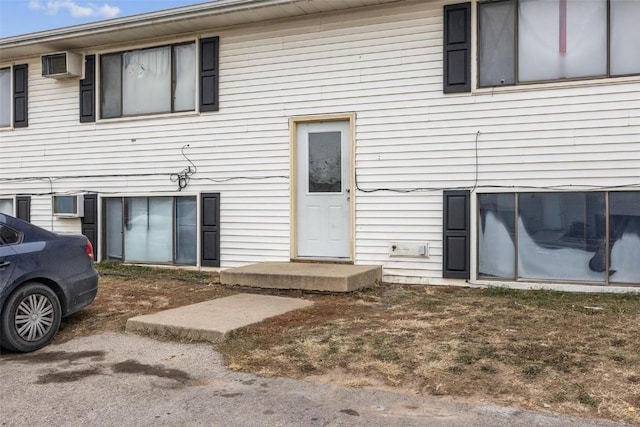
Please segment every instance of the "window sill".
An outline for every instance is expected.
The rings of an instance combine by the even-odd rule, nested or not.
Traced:
[[[480,96],[485,95],[493,95],[499,93],[510,93],[529,92],[560,89],[588,87],[606,86],[621,85],[640,82],[640,75],[616,77],[604,77],[579,80],[564,80],[551,82],[531,83],[525,83],[517,85],[501,86],[482,88],[474,88],[471,94]]]
[[[469,284],[476,287],[499,287],[511,289],[534,290],[551,290],[567,292],[605,293],[626,293],[638,288],[636,284],[615,284],[607,285],[600,283],[578,282],[560,281],[555,282],[551,281],[547,282],[525,281],[501,280],[488,280],[479,278],[474,280],[473,279],[468,281]]]
[[[121,117],[117,118],[97,119],[95,123],[99,125],[114,123],[133,122],[149,120],[158,120],[170,118],[197,117],[201,115],[201,112],[191,111],[186,112],[172,113],[164,113],[145,115],[133,116]],[[85,124],[92,124],[89,122]]]

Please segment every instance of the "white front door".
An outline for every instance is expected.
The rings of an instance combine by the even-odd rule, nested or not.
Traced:
[[[350,125],[348,121],[301,123],[297,125],[297,209],[296,213],[297,257],[351,259],[351,221],[350,198],[351,168]]]

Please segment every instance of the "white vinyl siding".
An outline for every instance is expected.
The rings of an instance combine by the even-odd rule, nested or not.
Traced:
[[[355,190],[355,263],[383,265],[385,278],[418,283],[442,283],[442,189],[463,187],[486,191],[502,186],[527,189],[558,186],[588,188],[638,185],[640,161],[640,80],[636,77],[481,90],[465,95],[442,94],[442,2],[408,2],[350,13],[336,13],[207,33],[220,36],[220,110],[215,114],[186,113],[79,125],[77,81],[41,79],[39,58],[30,59],[29,128],[2,137],[1,178],[86,176],[82,178],[60,178],[52,181],[53,191],[77,192],[88,190],[109,195],[144,196],[156,193],[177,194],[177,186],[168,176],[189,166],[179,151],[188,143],[185,153],[198,168],[184,192],[191,195],[201,192],[221,193],[221,240],[222,268],[264,261],[290,260],[290,117],[355,112],[355,165],[360,189],[423,190],[406,193],[389,191],[367,192]],[[388,244],[395,241],[430,244],[428,258],[389,257]],[[1,192],[42,194],[51,191],[46,179],[26,182],[2,182]],[[34,196],[32,221],[49,227],[50,218],[39,206]]]

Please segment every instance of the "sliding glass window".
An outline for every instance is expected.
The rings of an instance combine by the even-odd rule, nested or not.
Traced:
[[[492,277],[506,279],[572,281],[606,283],[640,283],[640,192],[585,192],[523,193],[479,194],[478,253],[478,275],[483,278]],[[607,197],[610,211],[607,216]]]
[[[130,197],[128,198],[115,198],[106,200],[106,211],[105,226],[106,230],[107,258],[129,262],[146,263],[196,265],[196,197]]]
[[[195,42],[177,45],[156,47],[102,55],[100,60],[101,72],[101,118],[113,118],[195,110],[196,64],[196,53]]]
[[[640,57],[637,53],[637,42],[640,38],[640,0],[489,0],[478,3],[478,87],[488,87],[560,80],[633,75],[640,74]]]

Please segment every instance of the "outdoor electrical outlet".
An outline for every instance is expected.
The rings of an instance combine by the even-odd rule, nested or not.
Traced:
[[[409,257],[429,257],[429,244],[427,243],[398,242],[393,242],[389,244],[389,255],[392,257],[396,256]]]

